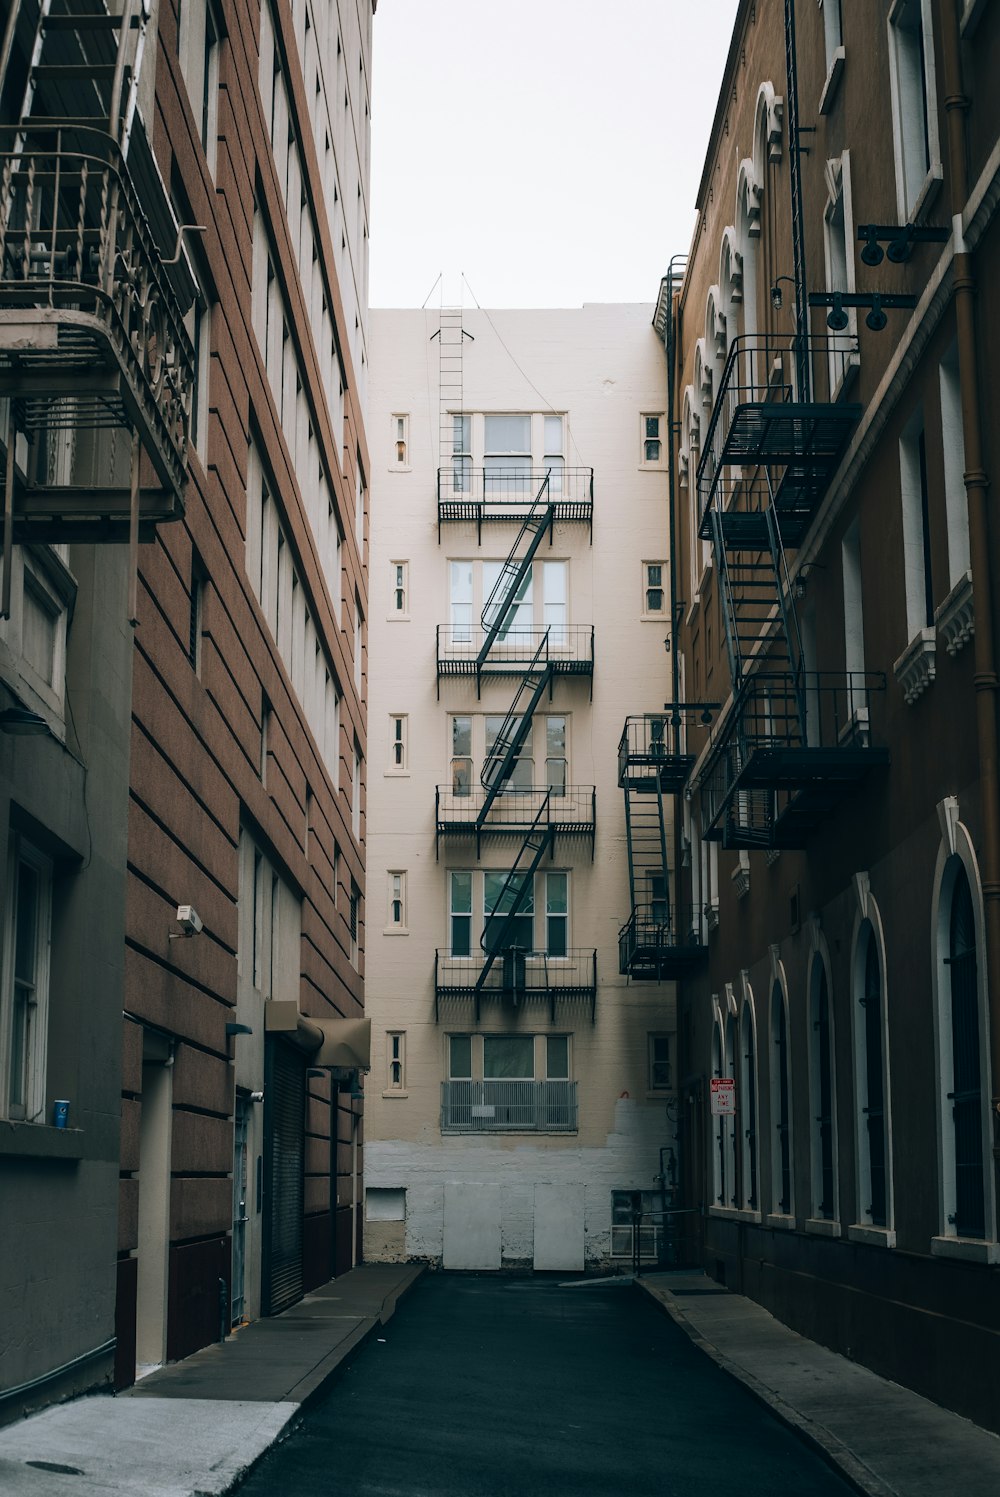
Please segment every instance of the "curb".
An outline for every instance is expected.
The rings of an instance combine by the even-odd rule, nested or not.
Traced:
[[[802,1414],[738,1363],[727,1356],[690,1322],[683,1310],[676,1304],[669,1290],[657,1290],[637,1277],[632,1284],[644,1294],[683,1331],[690,1341],[711,1359],[724,1373],[743,1386],[757,1402],[766,1408],[864,1497],[901,1497],[900,1493],[876,1474],[840,1440],[822,1425]]]
[[[391,1319],[399,1303],[426,1272],[426,1264],[412,1265],[415,1270],[407,1280],[387,1294],[376,1315],[365,1317],[349,1339],[316,1366],[326,1368],[303,1396],[284,1424],[267,1446],[256,1454],[247,1464],[234,1474],[226,1486],[214,1489],[210,1494],[194,1488],[188,1497],[225,1497],[235,1492],[272,1450],[289,1438],[300,1426],[303,1415],[330,1387],[355,1354]],[[305,1374],[300,1381],[306,1383],[311,1374]]]

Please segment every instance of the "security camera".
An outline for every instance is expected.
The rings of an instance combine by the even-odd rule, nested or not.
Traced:
[[[250,1098],[253,1103],[262,1103],[264,1099],[264,1094],[263,1090],[259,1090],[250,1092]]]
[[[180,905],[177,907],[176,918],[178,923],[182,928],[183,934],[188,937],[194,936],[203,930],[203,922],[196,909],[191,905]]]

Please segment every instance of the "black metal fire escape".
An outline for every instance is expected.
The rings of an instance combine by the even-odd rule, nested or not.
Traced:
[[[129,542],[131,555],[130,618],[135,616],[136,547],[160,522],[181,517],[195,355],[182,319],[195,291],[180,256],[177,226],[155,171],[147,171],[142,202],[133,183],[132,158],[153,161],[145,137],[135,126],[138,87],[150,11],[144,0],[127,0],[112,14],[101,0],[12,0],[0,42],[0,268],[0,398],[7,398],[6,430],[0,434],[3,466],[3,578],[0,614],[9,614],[12,546],[16,543]],[[149,458],[155,483],[140,487],[140,455]]]

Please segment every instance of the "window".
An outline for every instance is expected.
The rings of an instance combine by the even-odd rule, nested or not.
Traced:
[[[472,1077],[472,1035],[452,1035],[448,1037],[449,1055],[448,1076],[452,1079],[468,1079]]]
[[[363,625],[364,621],[360,603],[356,595],[354,610],[354,678],[357,691],[362,695],[363,647]]]
[[[838,51],[843,45],[841,7],[842,0],[819,0],[823,20],[826,66],[827,74],[831,72]]]
[[[810,1004],[810,1084],[812,1215],[814,1219],[831,1220],[836,1219],[835,1122],[834,1108],[835,1102],[833,1058],[832,1018],[825,962],[817,952],[812,961]]]
[[[447,1079],[443,1087],[441,1126],[445,1133],[507,1132],[571,1132],[576,1130],[576,1085],[570,1078],[570,1035],[538,1035],[530,1034],[456,1034],[447,1036]]]
[[[566,872],[550,872],[545,874],[546,924],[546,954],[554,958],[566,957],[568,953],[568,876]]]
[[[405,1087],[405,1032],[389,1032],[387,1036],[387,1086],[390,1091],[402,1091]]]
[[[204,293],[200,289],[183,321],[193,346],[194,356],[194,383],[191,396],[189,438],[191,444],[204,460],[206,456],[209,412],[209,384],[211,353],[211,307]]]
[[[388,931],[395,932],[405,931],[407,926],[406,903],[406,875],[404,871],[389,871],[388,876]]]
[[[530,485],[531,457],[531,414],[486,414],[484,424],[484,491],[487,496],[497,497],[526,494]]]
[[[859,1222],[886,1229],[889,1220],[887,1075],[884,1031],[885,1020],[880,953],[872,923],[866,919],[862,927],[855,956],[855,1084],[857,1105]]]
[[[349,916],[349,928],[351,944],[351,959],[353,963],[357,960],[360,937],[359,933],[360,923],[360,902],[361,898],[360,891],[352,878],[350,893]]]
[[[489,1079],[509,1078],[514,1079],[532,1079],[534,1075],[534,1037],[530,1035],[484,1035],[483,1040],[483,1077]]]
[[[864,674],[865,668],[863,599],[859,521],[855,519],[848,529],[842,542],[842,562],[845,645],[845,666],[849,676],[849,704],[853,695],[851,678],[854,673]],[[863,681],[858,685],[863,689]]]
[[[783,991],[780,982],[775,982],[772,988],[771,1003],[771,1114],[777,1136],[772,1151],[772,1206],[778,1214],[789,1216],[792,1209],[791,1157],[791,1121],[789,1091],[789,1053],[787,1027],[787,1014]]]
[[[722,1206],[726,1204],[725,1178],[726,1164],[726,1115],[718,1114],[711,1119],[714,1134],[713,1145],[713,1199],[716,1205]],[[712,1056],[712,1077],[720,1079],[723,1075],[723,1041],[721,1027],[716,1023],[713,1027]]]
[[[643,414],[641,418],[641,450],[640,465],[646,467],[661,465],[663,457],[663,433],[666,417],[662,414]]]
[[[746,1001],[743,1006],[741,1025],[741,1065],[740,1090],[742,1099],[740,1120],[743,1132],[742,1151],[742,1204],[745,1210],[758,1210],[757,1155],[757,1083],[755,1033],[751,1001]]]
[[[16,833],[9,844],[3,931],[3,967],[0,994],[0,1103],[4,1117],[35,1122],[44,1115],[46,1068],[52,877],[52,862]]]
[[[452,957],[466,957],[471,955],[472,923],[472,873],[465,871],[452,871],[449,876],[449,913],[450,949]]]
[[[470,492],[472,459],[471,452],[471,416],[462,414],[455,414],[452,418],[452,451],[451,468],[452,488],[453,494],[466,494]]]
[[[271,716],[272,712],[271,704],[265,695],[262,699],[261,720],[259,773],[262,784],[266,789],[268,776],[267,770],[270,747]]]
[[[472,717],[463,715],[451,717],[451,741],[450,778],[453,795],[466,797],[471,794],[473,765],[472,752]]]
[[[482,586],[486,605],[483,611],[484,625],[489,629],[500,615],[501,625],[497,637],[500,642],[516,642],[522,635],[527,639],[533,626],[533,582],[534,566],[529,567],[515,590],[509,606],[505,608],[509,594],[510,578],[504,561],[483,561],[482,566]]]
[[[506,745],[512,743],[523,721],[515,717],[508,725],[506,717],[498,715],[487,715],[485,719],[485,761],[488,765],[496,755],[503,757]],[[528,730],[515,759],[513,769],[506,781],[505,789],[511,791],[529,791],[534,784],[533,725]],[[507,731],[498,748],[498,739],[506,723]]]
[[[824,213],[824,246],[827,289],[831,292],[853,293],[856,289],[854,250],[854,232],[849,153],[845,151],[841,157],[827,162],[826,173],[827,201]],[[853,347],[853,337],[857,330],[857,314],[854,308],[846,308],[848,321],[844,336],[830,338],[827,357],[830,399],[835,399],[840,393],[851,370],[857,367],[858,359]]]
[[[193,113],[198,123],[199,136],[213,176],[215,171],[218,118],[219,67],[222,30],[215,4],[209,0],[183,0],[179,7],[178,54]]]
[[[546,764],[546,786],[554,795],[563,796],[567,793],[568,767],[567,752],[566,718],[561,716],[548,716],[545,720]]]
[[[611,1257],[633,1259],[635,1255],[635,1236],[638,1232],[638,1247],[640,1258],[660,1262],[663,1248],[663,1231],[659,1193],[650,1191],[613,1190],[612,1196]]]
[[[564,424],[563,417],[559,415],[544,415],[544,446],[543,465],[549,475],[549,498],[555,498],[562,494],[565,464],[564,447]]]
[[[534,950],[534,891],[530,881],[525,885],[521,877],[512,878],[506,871],[485,871],[483,877],[483,908],[484,950],[507,949],[514,947],[527,951]]]
[[[197,674],[201,675],[201,649],[205,576],[204,568],[196,552],[192,552],[189,605],[188,659]]]
[[[354,763],[352,785],[352,830],[356,841],[360,842],[361,836],[362,769],[363,761],[360,749],[356,742],[354,753]]]
[[[301,972],[301,900],[245,828],[240,831],[239,858],[238,947],[238,968],[240,979],[258,992],[263,999],[297,999]]]
[[[543,597],[543,623],[549,634],[549,644],[551,648],[562,649],[566,646],[567,597],[568,565],[565,561],[545,561],[542,565]]]
[[[653,1091],[666,1091],[671,1087],[670,1039],[669,1035],[650,1033],[648,1037],[648,1090]]]
[[[953,858],[951,870],[952,887],[947,932],[946,980],[948,1001],[945,1021],[941,1026],[941,1053],[945,1067],[945,1108],[950,1104],[950,1120],[945,1113],[945,1136],[947,1156],[944,1162],[947,1228],[958,1238],[983,1239],[986,1235],[986,1205],[984,1180],[983,1095],[980,1050],[980,995],[975,914],[969,878],[959,859]]]
[[[896,0],[889,13],[890,73],[894,145],[899,223],[913,222],[926,201],[930,184],[941,177],[941,169],[937,113],[936,78],[931,0]]]
[[[473,567],[471,561],[452,561],[449,566],[450,606],[450,624],[453,644],[472,642]]]
[[[941,416],[944,457],[945,499],[947,520],[949,589],[953,589],[970,568],[968,505],[964,478],[965,456],[960,377],[957,346],[953,344],[942,359],[940,369]]]
[[[363,551],[364,532],[364,519],[366,488],[361,462],[361,456],[359,450],[356,454],[355,485],[355,528],[358,545],[359,553]]]
[[[408,617],[409,611],[408,576],[408,562],[390,562],[392,588],[390,618]]]
[[[545,1078],[549,1080],[560,1080],[569,1078],[569,1035],[547,1035],[545,1039]]]
[[[390,771],[406,772],[407,767],[408,733],[408,715],[392,715],[389,720],[390,732],[390,754],[389,763]]]
[[[398,470],[408,468],[409,464],[409,445],[408,441],[409,415],[394,414],[391,419],[392,427],[393,455],[393,466]]]
[[[934,601],[926,451],[923,412],[919,408],[910,419],[900,440],[900,465],[902,512],[904,576],[907,619],[907,640],[913,640],[923,628],[933,627]]]
[[[644,616],[662,617],[665,612],[664,571],[665,566],[664,562],[643,562],[643,612]]]

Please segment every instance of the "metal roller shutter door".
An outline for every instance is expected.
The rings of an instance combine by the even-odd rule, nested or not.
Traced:
[[[268,1043],[268,1081],[265,1092],[266,1108],[267,1251],[264,1289],[267,1314],[275,1314],[300,1300],[303,1292],[302,1265],[305,1078],[304,1061],[296,1051],[276,1040]]]

